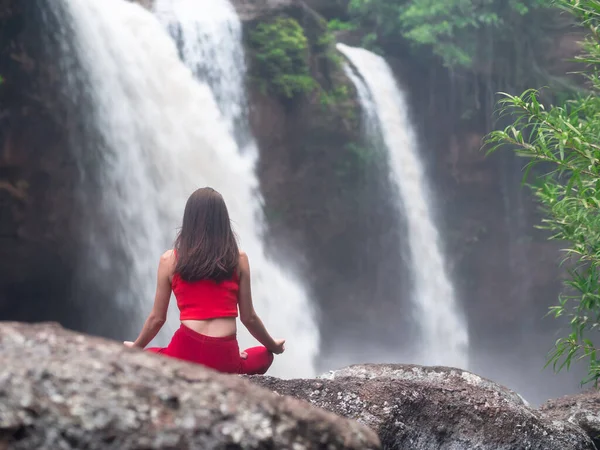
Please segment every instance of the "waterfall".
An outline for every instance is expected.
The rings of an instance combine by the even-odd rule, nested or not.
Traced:
[[[208,83],[214,95],[228,130],[236,140],[242,154],[254,167],[258,154],[256,144],[249,130],[247,114],[247,101],[245,87],[246,69],[242,39],[242,25],[234,8],[228,0],[214,0],[209,10],[196,0],[156,0],[154,4],[154,13],[178,44],[182,60],[200,82]],[[273,312],[272,322],[280,321],[279,317],[286,318],[288,324],[299,324],[291,329],[295,343],[293,349],[297,345],[304,346],[315,357],[318,350],[318,333],[313,316],[313,311],[309,302],[290,289],[287,282],[267,266],[262,273],[253,278],[253,289],[265,302],[266,309]],[[255,201],[251,205],[255,219],[254,227],[258,230],[263,230],[263,219],[257,180],[253,171],[251,175]],[[257,255],[263,255],[262,242],[258,241],[246,243],[246,249]],[[281,298],[287,298],[291,293],[295,296],[286,300],[293,305],[282,315],[282,307],[278,305]],[[284,326],[280,330],[283,334],[288,328]],[[260,265],[254,271],[265,264],[259,260]]]
[[[396,84],[392,71],[383,58],[366,50],[338,44],[338,48],[348,59],[358,74],[350,76],[356,87],[367,121],[367,132],[372,134],[369,138],[378,142],[382,139],[389,155],[390,179],[397,188],[399,209],[406,219],[413,280],[412,302],[416,308],[416,319],[421,330],[418,362],[424,364],[449,365],[467,368],[468,336],[465,323],[459,311],[453,288],[448,276],[437,230],[433,219],[424,168],[419,156],[419,150],[414,129],[409,119],[407,102],[403,93]]]
[[[245,89],[246,68],[242,43],[242,25],[235,10],[228,0],[213,0],[209,10],[197,0],[156,0],[154,4],[154,13],[176,41],[180,50],[181,58],[198,79],[209,84],[221,111],[232,133],[247,145],[253,144],[247,128],[247,121],[245,115],[247,104]],[[255,151],[252,156],[257,156]]]
[[[135,309],[140,320],[124,333],[124,337],[132,338],[153,303],[158,257],[172,245],[187,197],[196,187],[211,186],[223,193],[242,247],[250,257],[255,307],[274,337],[288,338],[286,353],[276,358],[272,373],[284,377],[314,375],[313,361],[318,349],[318,335],[310,305],[300,284],[267,257],[262,240],[261,201],[257,194],[258,185],[254,170],[255,155],[241,153],[232,129],[235,101],[231,103],[231,112],[221,112],[219,105],[227,105],[229,84],[213,92],[207,83],[196,79],[191,71],[179,58],[177,47],[156,16],[138,5],[120,0],[57,0],[45,6],[61,25],[53,31],[60,44],[59,64],[70,97],[87,103],[77,109],[85,112],[86,125],[74,144],[80,147],[79,154],[95,155],[99,203],[87,206],[105,220],[89,220],[89,251],[81,264],[84,271],[103,275],[115,259],[110,249],[121,248],[127,263],[118,262],[127,275],[115,300]],[[168,323],[157,339],[159,344],[166,343],[170,333],[178,326],[178,315],[172,298]],[[251,342],[247,333],[240,333],[241,346]],[[78,62],[76,74],[71,61],[75,56]]]

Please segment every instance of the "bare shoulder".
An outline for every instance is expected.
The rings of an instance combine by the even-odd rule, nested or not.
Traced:
[[[240,250],[239,254],[239,258],[238,269],[241,273],[246,273],[249,269],[249,262],[247,254],[243,251]]]
[[[160,264],[166,266],[174,266],[176,262],[175,253],[173,249],[170,249],[161,255],[160,260]]]
[[[175,253],[173,249],[169,249],[171,250],[168,250],[161,255],[161,260],[165,261],[169,261],[174,258]]]

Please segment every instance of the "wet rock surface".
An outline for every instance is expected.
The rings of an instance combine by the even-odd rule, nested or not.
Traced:
[[[459,369],[405,365],[357,365],[333,372],[318,379],[304,380],[283,380],[267,377],[250,377],[253,382],[271,389],[280,394],[307,400],[314,405],[367,425],[378,433],[384,449],[421,450],[439,449],[450,450],[522,450],[594,450],[594,444],[579,427],[564,421],[556,420],[530,408],[516,393],[489,380]]]
[[[379,449],[379,441],[373,432],[364,426],[318,409],[292,398],[277,396],[238,377],[219,374],[201,367],[126,348],[120,344],[67,331],[54,324],[29,325],[5,322],[0,324],[0,450],[37,449],[267,449]]]
[[[585,431],[594,442],[597,448],[600,448],[600,392],[596,389],[592,389],[576,395],[566,396],[546,402],[540,409],[540,411],[555,420],[565,421],[577,425]]]

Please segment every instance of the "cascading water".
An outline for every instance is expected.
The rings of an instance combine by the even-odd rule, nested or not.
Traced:
[[[153,11],[178,44],[183,62],[189,67],[197,78],[209,84],[221,111],[227,121],[232,133],[246,144],[253,141],[247,132],[245,112],[247,108],[245,89],[246,68],[242,43],[242,25],[233,6],[226,0],[213,0],[209,9],[195,0],[155,0]]]
[[[432,216],[423,166],[419,158],[416,136],[409,119],[405,97],[396,84],[393,74],[384,59],[366,50],[338,43],[338,48],[348,59],[359,74],[351,76],[355,84],[368,122],[367,133],[373,133],[372,139],[380,140],[376,130],[380,130],[381,136],[389,154],[390,174],[391,181],[398,187],[399,208],[406,217],[413,278],[413,301],[417,309],[417,320],[421,329],[422,346],[417,361],[424,364],[452,365],[467,368],[468,336],[465,323],[459,312],[452,285],[447,275],[438,235]]]
[[[248,160],[254,166],[258,153],[255,142],[249,131],[247,116],[247,102],[245,90],[246,69],[242,41],[242,26],[235,10],[228,0],[214,0],[209,10],[196,0],[156,0],[154,4],[154,13],[169,32],[178,44],[182,60],[192,71],[197,79],[208,84],[211,88],[229,131],[235,138],[241,148],[241,155]],[[268,308],[273,311],[273,321],[277,321],[281,306],[277,306],[279,299],[290,294],[283,281],[273,277],[273,273],[263,272],[264,276],[256,276],[253,280],[253,290],[262,298],[268,301]],[[318,332],[314,323],[310,306],[306,300],[297,299],[293,302],[296,307],[304,303],[304,310],[290,311],[289,318],[293,319],[297,313],[303,326],[294,328],[294,340],[299,337],[298,344],[305,345],[316,356],[318,341]],[[257,180],[252,173],[252,183],[255,200],[248,208],[253,208],[255,218],[259,222],[254,224],[255,229],[262,229],[262,213]],[[252,244],[263,244],[259,241],[245,243],[245,248],[253,254],[264,256],[264,249]],[[274,291],[274,283],[280,283]]]
[[[272,372],[280,376],[311,376],[314,372],[313,361],[318,349],[318,334],[307,298],[298,283],[267,258],[260,236],[261,222],[256,218],[260,207],[252,158],[241,155],[232,133],[230,121],[224,118],[208,85],[198,81],[179,59],[176,46],[155,16],[139,6],[122,0],[63,0],[48,3],[47,7],[62,25],[54,30],[60,42],[62,59],[66,61],[76,55],[81,74],[67,73],[73,65],[62,63],[67,87],[77,98],[76,91],[83,90],[89,103],[84,109],[97,136],[92,139],[81,138],[78,143],[87,152],[98,153],[101,201],[97,207],[108,220],[108,228],[90,224],[90,256],[86,261],[85,271],[95,271],[100,265],[112,263],[107,241],[118,243],[128,255],[127,281],[117,300],[129,305],[134,304],[140,318],[149,312],[154,294],[156,270],[159,255],[170,247],[181,218],[186,199],[195,188],[206,185],[214,187],[224,195],[243,248],[249,255],[253,274],[253,289],[256,308],[273,334],[289,339],[286,352],[276,360]],[[177,324],[177,312],[171,309],[169,326],[158,339],[164,343]],[[137,323],[127,333],[138,332]],[[242,335],[242,344],[248,344],[246,335]],[[222,90],[220,96],[230,95]]]

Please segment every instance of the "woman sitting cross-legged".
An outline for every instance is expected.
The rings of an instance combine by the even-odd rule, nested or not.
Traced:
[[[181,230],[176,240],[174,248],[162,255],[159,265],[156,295],[153,308],[135,342],[124,342],[128,346],[145,348],[165,323],[171,292],[175,294],[180,314],[181,325],[166,348],[150,348],[146,350],[168,356],[201,364],[222,372],[242,374],[264,374],[273,362],[273,354],[281,354],[284,350],[284,340],[272,338],[254,309],[252,302],[248,256],[239,250],[231,225],[227,208],[221,194],[210,188],[202,188],[194,192],[187,201]],[[236,336],[236,319],[239,307],[240,320],[249,331],[263,346],[250,348],[240,353]]]

